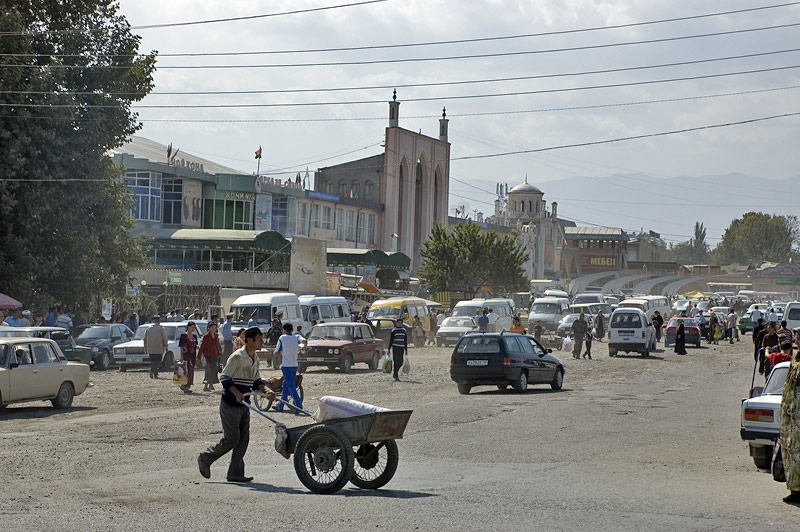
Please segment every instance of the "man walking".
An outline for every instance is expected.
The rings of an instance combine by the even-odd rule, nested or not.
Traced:
[[[162,361],[162,358],[168,347],[168,340],[166,330],[161,324],[161,317],[157,315],[152,317],[153,323],[146,331],[143,338],[145,351],[149,356],[150,360],[150,379],[158,379],[158,371]]]
[[[729,312],[726,318],[726,326],[728,330],[728,334],[730,343],[732,344],[734,343],[735,329],[738,321],[738,317],[733,307],[731,307]]]
[[[395,381],[399,381],[399,371],[403,364],[404,355],[407,351],[408,343],[407,332],[404,326],[402,317],[396,320],[396,326],[392,330],[390,334],[389,343],[392,349],[393,361],[393,377]]]
[[[223,340],[222,360],[221,363],[224,367],[233,351],[233,341],[234,337],[232,329],[232,323],[233,313],[226,313],[226,319],[221,328],[221,333]]]
[[[655,328],[656,336],[656,343],[660,342],[662,334],[662,330],[664,322],[663,318],[657,309],[651,319]]]
[[[570,331],[573,335],[574,342],[573,351],[573,358],[580,359],[581,352],[585,338],[589,328],[583,312],[581,312],[578,318],[572,324]]]
[[[244,397],[244,393],[257,390],[267,393],[266,382],[259,376],[259,360],[255,353],[263,347],[263,334],[258,327],[250,327],[245,332],[245,345],[231,355],[220,377],[223,388],[220,404],[220,415],[223,432],[223,437],[218,443],[207,448],[197,459],[199,471],[204,478],[211,478],[210,466],[229,451],[233,450],[226,478],[228,482],[249,482],[254,479],[245,475],[244,457],[249,443],[250,429],[250,410],[242,403],[250,401]]]
[[[479,332],[485,333],[488,332],[489,320],[488,316],[488,312],[485,308],[478,316],[475,320],[479,330]]]

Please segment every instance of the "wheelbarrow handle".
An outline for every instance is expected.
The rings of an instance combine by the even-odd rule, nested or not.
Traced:
[[[246,401],[242,401],[242,405],[246,406],[246,407],[277,425],[281,423],[275,419],[269,416],[256,407]],[[245,397],[256,395],[266,396],[268,395],[261,392],[248,392],[242,395]]]

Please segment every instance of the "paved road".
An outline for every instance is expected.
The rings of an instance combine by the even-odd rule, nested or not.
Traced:
[[[217,395],[200,392],[186,396],[165,380],[151,381],[144,372],[93,372],[97,386],[76,399],[72,411],[55,411],[41,403],[11,407],[0,413],[0,528],[4,530],[213,530],[232,529],[291,530],[614,530],[798,530],[800,509],[780,502],[786,488],[755,468],[738,433],[739,402],[749,385],[752,368],[748,337],[738,344],[691,349],[685,358],[661,350],[648,359],[629,357],[608,358],[604,343],[594,343],[595,360],[574,360],[562,353],[567,375],[561,393],[537,385],[525,394],[480,387],[461,397],[448,377],[449,351],[443,348],[411,349],[412,373],[400,383],[392,383],[385,374],[358,367],[350,376],[316,369],[306,373],[306,398],[327,394],[342,395],[390,407],[415,409],[404,440],[399,441],[400,467],[387,488],[373,492],[349,487],[330,497],[310,494],[297,479],[291,463],[272,450],[273,427],[254,418],[246,470],[257,478],[250,486],[224,483],[226,458],[212,467],[212,480],[200,478],[194,461],[199,450],[220,437]],[[300,423],[292,416],[284,415],[288,424]]]

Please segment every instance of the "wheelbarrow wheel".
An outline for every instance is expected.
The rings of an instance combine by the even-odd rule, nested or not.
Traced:
[[[350,482],[357,487],[364,489],[377,489],[387,484],[395,474],[399,461],[399,452],[395,440],[387,440],[375,444],[371,443],[359,446],[354,453],[355,460],[353,473]]]
[[[321,425],[314,425],[304,432],[299,438],[295,448],[294,459],[294,465],[296,473],[301,483],[314,493],[323,494],[335,493],[351,480],[354,464],[354,455],[351,442],[345,434],[333,426]]]
[[[267,397],[256,395],[252,396],[254,406],[260,410],[265,412],[269,410],[273,406],[273,401]],[[301,401],[305,400],[304,399],[304,392],[302,384],[297,387],[297,388]],[[282,390],[277,390],[275,393],[280,396]],[[291,396],[289,396],[288,401],[293,403]]]

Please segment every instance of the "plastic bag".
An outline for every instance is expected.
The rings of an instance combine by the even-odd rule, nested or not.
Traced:
[[[411,369],[411,367],[408,355],[404,356],[404,360],[402,368],[402,372],[406,375],[410,373]]]
[[[332,419],[343,418],[384,411],[388,409],[350,399],[333,396],[324,396],[316,400],[319,402],[319,408],[313,417],[316,422],[320,422]]]
[[[391,356],[387,354],[383,357],[382,362],[382,368],[383,372],[388,374],[392,373],[393,365],[393,361]]]
[[[567,351],[572,351],[573,347],[572,340],[570,337],[566,337],[563,339],[562,350]]]
[[[177,361],[175,365],[172,382],[176,384],[182,385],[186,385],[188,382],[187,369],[187,365],[186,361]]]

